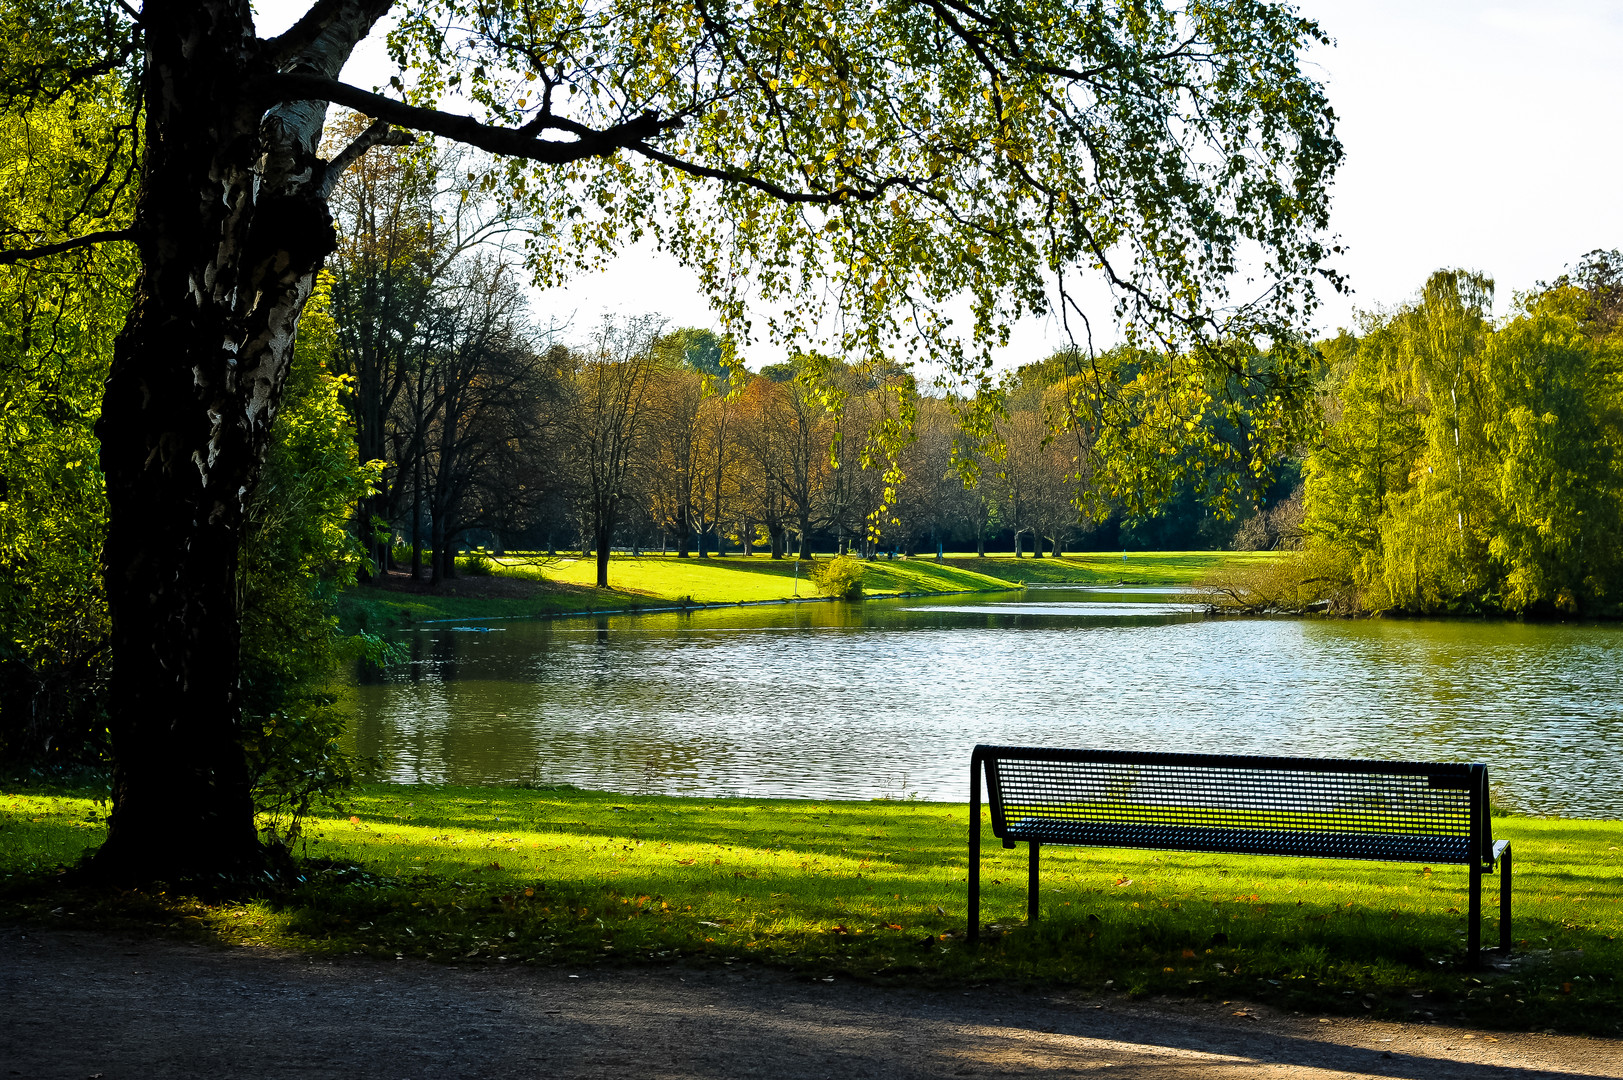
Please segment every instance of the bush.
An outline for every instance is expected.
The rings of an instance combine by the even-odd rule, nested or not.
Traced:
[[[844,600],[860,600],[863,595],[863,566],[861,560],[847,555],[842,555],[826,562],[814,562],[809,573],[821,594]]]
[[[1271,562],[1225,570],[1196,584],[1200,595],[1212,610],[1227,614],[1308,613],[1351,614],[1361,607],[1350,559],[1341,550],[1324,545],[1311,545]]]
[[[352,508],[376,479],[377,468],[359,463],[352,429],[342,401],[345,382],[327,369],[336,331],[326,307],[327,283],[323,278],[302,319],[283,406],[277,416],[260,483],[249,502],[242,560],[242,686],[244,742],[255,799],[268,842],[290,849],[299,834],[299,823],[317,796],[328,796],[355,781],[357,764],[341,745],[348,719],[337,682],[340,671],[363,657],[382,663],[392,654],[384,642],[365,634],[349,638],[340,632],[336,612],[339,591],[353,578],[365,554],[346,524]]]
[[[490,577],[495,575],[497,567],[494,561],[482,551],[476,550],[461,558],[456,561],[458,572],[466,576],[475,577]]]

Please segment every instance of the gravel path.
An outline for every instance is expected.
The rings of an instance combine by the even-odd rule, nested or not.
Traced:
[[[397,1080],[528,1077],[568,1078],[932,1078],[945,1077],[1324,1078],[1623,1077],[1623,1042],[1558,1036],[1487,1034],[1446,1027],[1282,1015],[1266,1008],[1184,1002],[1138,1003],[1002,991],[922,991],[798,980],[791,975],[752,968],[630,970],[456,967],[414,962],[327,961],[294,955],[92,934],[0,928],[0,1077],[130,1080],[134,1078],[329,1078]]]

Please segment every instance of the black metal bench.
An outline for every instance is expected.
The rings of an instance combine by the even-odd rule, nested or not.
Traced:
[[[1486,765],[1163,753],[979,745],[972,755],[969,855],[969,939],[979,935],[982,774],[984,768],[992,831],[1007,849],[1022,841],[1029,843],[1028,920],[1038,919],[1039,850],[1045,844],[1466,865],[1469,869],[1468,954],[1474,962],[1481,946],[1481,876],[1500,866],[1500,948],[1508,952],[1511,939],[1511,859],[1509,841],[1492,839]]]

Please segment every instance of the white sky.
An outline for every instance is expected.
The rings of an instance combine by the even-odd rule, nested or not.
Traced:
[[[1351,324],[1354,309],[1396,304],[1413,294],[1432,270],[1449,265],[1485,271],[1498,280],[1498,312],[1507,312],[1513,293],[1554,277],[1590,249],[1623,247],[1623,113],[1623,4],[1615,0],[1550,0],[1485,6],[1460,0],[1302,0],[1301,6],[1337,43],[1310,56],[1338,114],[1347,156],[1334,190],[1332,227],[1348,251],[1336,264],[1351,279],[1352,297],[1327,296],[1318,322],[1324,331]],[[570,318],[582,332],[604,312],[659,312],[678,325],[711,326],[715,322],[690,273],[666,255],[634,247],[606,271],[536,297],[536,316]],[[1002,361],[1013,364],[1041,358],[1062,342],[1057,326],[1035,318],[1020,326]],[[259,0],[260,33],[275,33],[309,5],[305,0]],[[367,88],[383,81],[381,49],[362,47],[344,77]],[[1096,334],[1110,325],[1110,305],[1102,293],[1092,316]],[[750,350],[751,367],[778,358],[767,348]]]

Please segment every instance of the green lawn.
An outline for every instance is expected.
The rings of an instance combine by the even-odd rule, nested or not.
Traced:
[[[346,628],[376,630],[399,624],[436,620],[525,617],[588,611],[618,611],[681,604],[707,604],[770,601],[818,595],[804,560],[797,571],[794,559],[774,560],[764,555],[677,559],[669,555],[614,556],[610,562],[610,589],[595,589],[595,559],[514,553],[497,560],[494,578],[464,577],[439,590],[416,592],[362,586],[347,591],[339,602]],[[931,556],[865,563],[865,590],[871,597],[907,592],[953,592],[1003,589],[1026,583],[1132,584],[1189,585],[1219,569],[1275,559],[1276,553],[1191,552],[1136,552],[1127,554],[1095,553],[1037,560],[1032,557],[949,555],[938,565]]]
[[[380,630],[395,625],[437,620],[520,618],[607,608],[621,610],[628,606],[625,596],[602,590],[535,591],[533,595],[516,596],[461,595],[454,593],[411,593],[362,585],[350,588],[338,599],[339,618],[346,629]]]
[[[364,787],[309,822],[305,886],[248,900],[215,903],[164,893],[84,895],[53,884],[55,871],[101,840],[100,807],[86,798],[17,793],[0,796],[0,919],[181,933],[223,943],[478,963],[637,963],[753,961],[816,975],[839,973],[882,982],[965,986],[992,980],[1102,992],[1267,1000],[1291,1009],[1618,1034],[1623,1001],[1616,979],[1623,962],[1623,878],[1618,872],[1623,823],[1499,817],[1494,828],[1516,844],[1516,967],[1506,973],[1463,970],[1465,874],[1461,868],[1049,848],[1045,853],[1043,919],[1035,929],[1024,926],[1024,849],[984,848],[985,920],[998,925],[977,950],[965,946],[965,806],[933,803],[685,799],[547,789],[395,787]],[[1489,918],[1484,938],[1496,941],[1497,921]]]
[[[677,559],[671,556],[652,555],[640,557],[614,556],[610,565],[610,583],[618,593],[668,602],[720,603],[784,599],[819,595],[808,575],[811,565],[808,561],[776,560],[764,555]],[[1009,580],[952,564],[940,565],[924,560],[880,560],[865,564],[865,591],[870,594],[998,589],[1009,587]],[[501,559],[504,574],[529,575],[552,582],[583,586],[595,582],[596,560],[514,556]]]
[[[946,556],[952,565],[1011,582],[1109,584],[1188,586],[1197,583],[1217,570],[1238,568],[1274,561],[1280,557],[1280,552],[1102,552],[1067,555],[1057,559],[1016,558],[1002,554],[981,558],[970,556]]]

